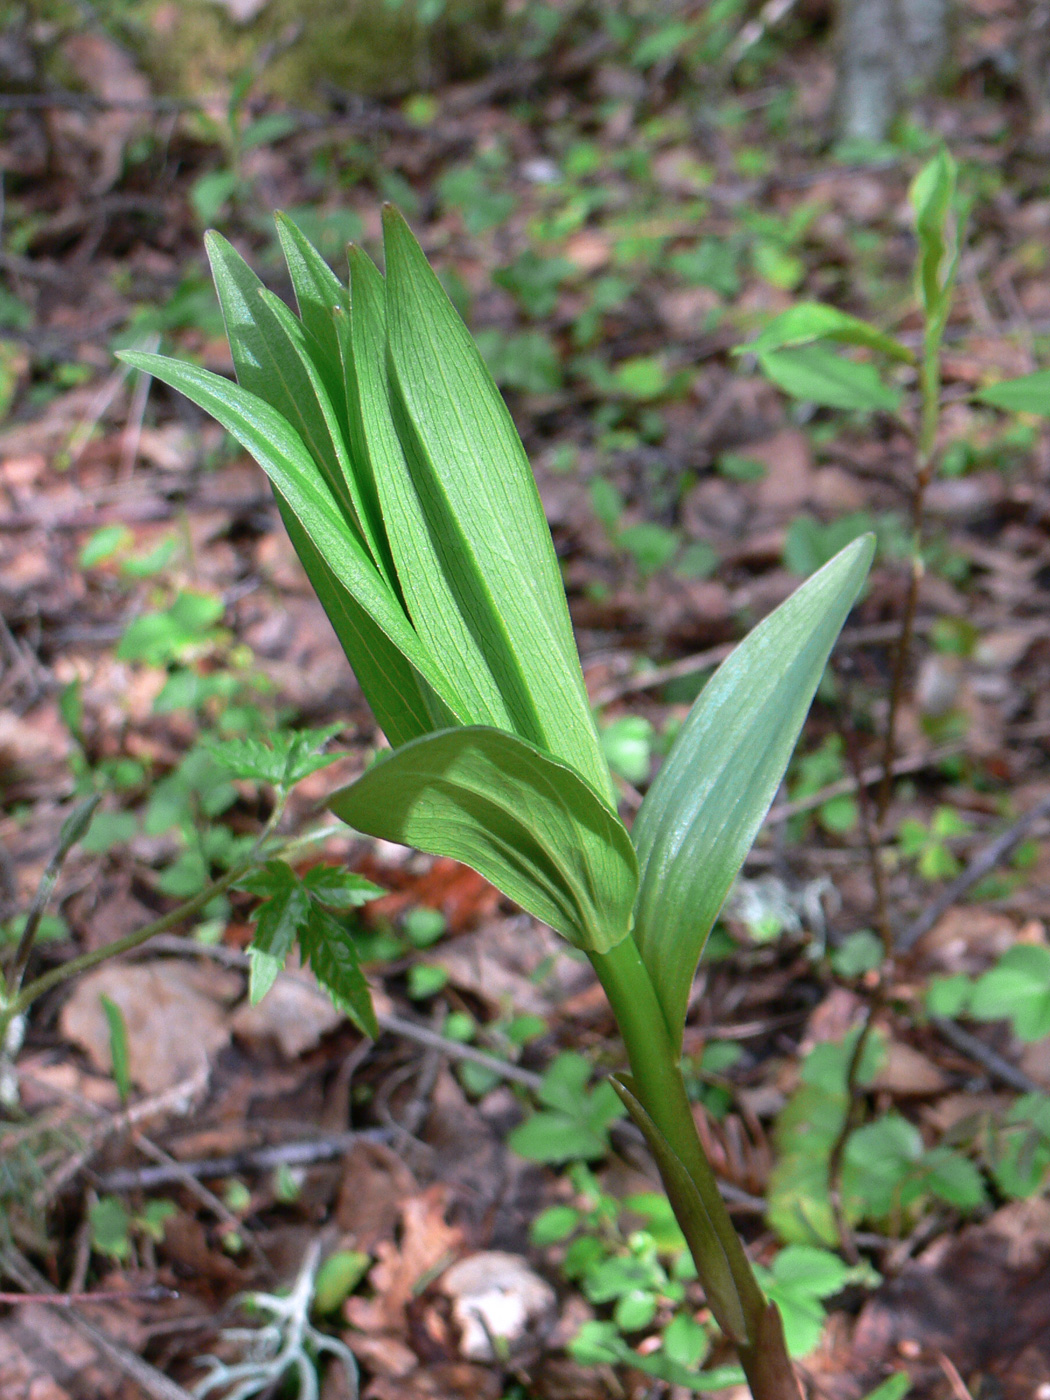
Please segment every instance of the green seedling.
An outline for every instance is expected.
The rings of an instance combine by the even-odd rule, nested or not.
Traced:
[[[631,1069],[611,1082],[653,1151],[712,1309],[760,1400],[798,1396],[777,1309],[762,1294],[701,1148],[678,1063],[690,985],[708,933],[777,790],[832,646],[867,573],[874,544],[866,537],[848,546],[750,634],[709,682],[682,726],[628,833],[617,813],[613,783],[586,695],[554,549],[533,477],[514,425],[477,348],[399,213],[385,209],[385,277],[358,248],[351,248],[348,289],[288,219],[277,227],[298,302],[298,317],[266,289],[227,242],[213,233],[207,242],[239,383],[160,356],[126,352],[126,361],[188,395],[239,440],[270,476],[286,526],[393,752],[328,801],[332,810],[360,832],[465,862],[589,957],[613,1005]],[[560,1113],[583,1091],[576,1074],[550,1107]]]
[[[131,1213],[118,1197],[106,1194],[93,1203],[88,1213],[91,1244],[96,1251],[118,1262],[123,1262],[131,1258],[134,1238],[136,1234],[157,1244],[163,1239],[166,1221],[177,1213],[177,1208],[172,1200],[160,1199],[148,1202],[141,1213]]]
[[[1050,950],[1043,945],[1019,944],[1004,952],[993,967],[976,979],[960,974],[932,979],[927,992],[926,1009],[933,1016],[954,1018],[965,1016],[981,1021],[1009,1020],[1016,1036],[1027,1043],[1050,1035]]]
[[[609,1151],[609,1130],[612,1124],[625,1116],[625,1110],[609,1081],[602,1081],[592,1091],[587,1087],[593,1069],[583,1056],[566,1051],[555,1059],[544,1074],[537,1096],[543,1107],[510,1133],[509,1145],[520,1154],[532,1160],[555,1164],[570,1161],[589,1161],[606,1156]]]
[[[971,824],[951,807],[941,806],[934,813],[928,825],[912,818],[902,819],[898,832],[898,844],[901,854],[907,859],[914,860],[919,873],[925,879],[933,881],[953,878],[961,868],[949,842],[971,834]]]

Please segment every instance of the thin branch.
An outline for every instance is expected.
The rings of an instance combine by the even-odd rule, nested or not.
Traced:
[[[797,799],[776,804],[767,814],[766,823],[780,822],[816,809],[835,797],[858,794],[862,789],[871,788],[882,780],[884,770],[881,761],[827,785],[816,792]],[[918,753],[903,755],[892,764],[893,777],[920,772],[966,750],[966,740],[941,745]]]
[[[955,1048],[981,1065],[991,1076],[1011,1088],[1023,1093],[1040,1093],[1040,1086],[1023,1071],[1005,1059],[976,1036],[966,1030],[950,1019],[932,1016],[931,1023],[941,1037]]]
[[[920,939],[933,928],[943,915],[950,908],[978,882],[994,871],[997,867],[1040,821],[1050,816],[1050,795],[1020,817],[972,859],[966,867],[896,940],[896,949],[900,952],[910,951]]]
[[[70,1325],[104,1354],[125,1376],[129,1378],[154,1400],[193,1400],[191,1394],[95,1325],[75,1312],[65,1310]],[[50,1305],[54,1296],[58,1295],[60,1307],[62,1297],[34,1267],[15,1249],[8,1247],[0,1250],[0,1269],[29,1291],[46,1294]]]
[[[364,1129],[315,1138],[269,1145],[222,1157],[180,1161],[134,1168],[117,1169],[99,1176],[95,1183],[103,1192],[120,1192],[132,1190],[149,1190],[186,1181],[187,1176],[197,1179],[214,1179],[252,1172],[262,1173],[280,1166],[308,1166],[341,1158],[359,1142],[389,1142],[392,1133],[385,1129]]]
[[[62,825],[57,848],[42,875],[6,980],[3,1001],[8,1003],[17,1000],[39,926],[58,879],[63,864],[71,849],[85,834],[101,797],[97,793],[80,804]],[[0,1022],[0,1028],[6,1030],[7,1020]]]
[[[692,675],[717,666],[735,650],[737,642],[719,645],[663,665],[650,668],[602,687],[591,698],[592,705],[600,707],[633,693],[651,689],[670,681]],[[837,647],[853,647],[891,642],[898,638],[900,630],[899,623],[881,623],[844,630],[836,643]],[[933,625],[934,619],[923,617],[915,619],[915,629],[924,631]]]

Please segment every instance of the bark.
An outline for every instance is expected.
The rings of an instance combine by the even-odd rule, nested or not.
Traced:
[[[932,88],[944,71],[949,53],[949,0],[840,0],[838,31],[838,134],[841,139],[886,140],[894,120],[913,100]]]

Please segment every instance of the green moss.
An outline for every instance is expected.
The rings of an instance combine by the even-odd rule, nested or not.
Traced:
[[[332,89],[375,96],[392,96],[481,69],[501,52],[502,0],[446,0],[437,18],[426,22],[427,0],[347,0],[336,6],[329,0],[270,0],[249,24],[235,24],[216,0],[150,0],[139,12],[142,59],[163,91],[194,97],[224,89],[247,68],[259,65],[258,89],[302,107],[315,104]]]

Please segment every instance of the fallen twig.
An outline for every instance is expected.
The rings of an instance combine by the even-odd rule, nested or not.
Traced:
[[[967,866],[917,918],[895,939],[898,952],[909,952],[921,938],[934,927],[944,913],[977,883],[992,872],[1029,833],[1042,820],[1050,816],[1050,795],[1020,817],[971,860]]]
[[[950,1019],[932,1016],[931,1024],[946,1042],[981,1065],[990,1075],[1009,1087],[1024,1093],[1041,1092],[1040,1086],[1022,1070],[997,1053],[976,1036],[966,1030]]]

